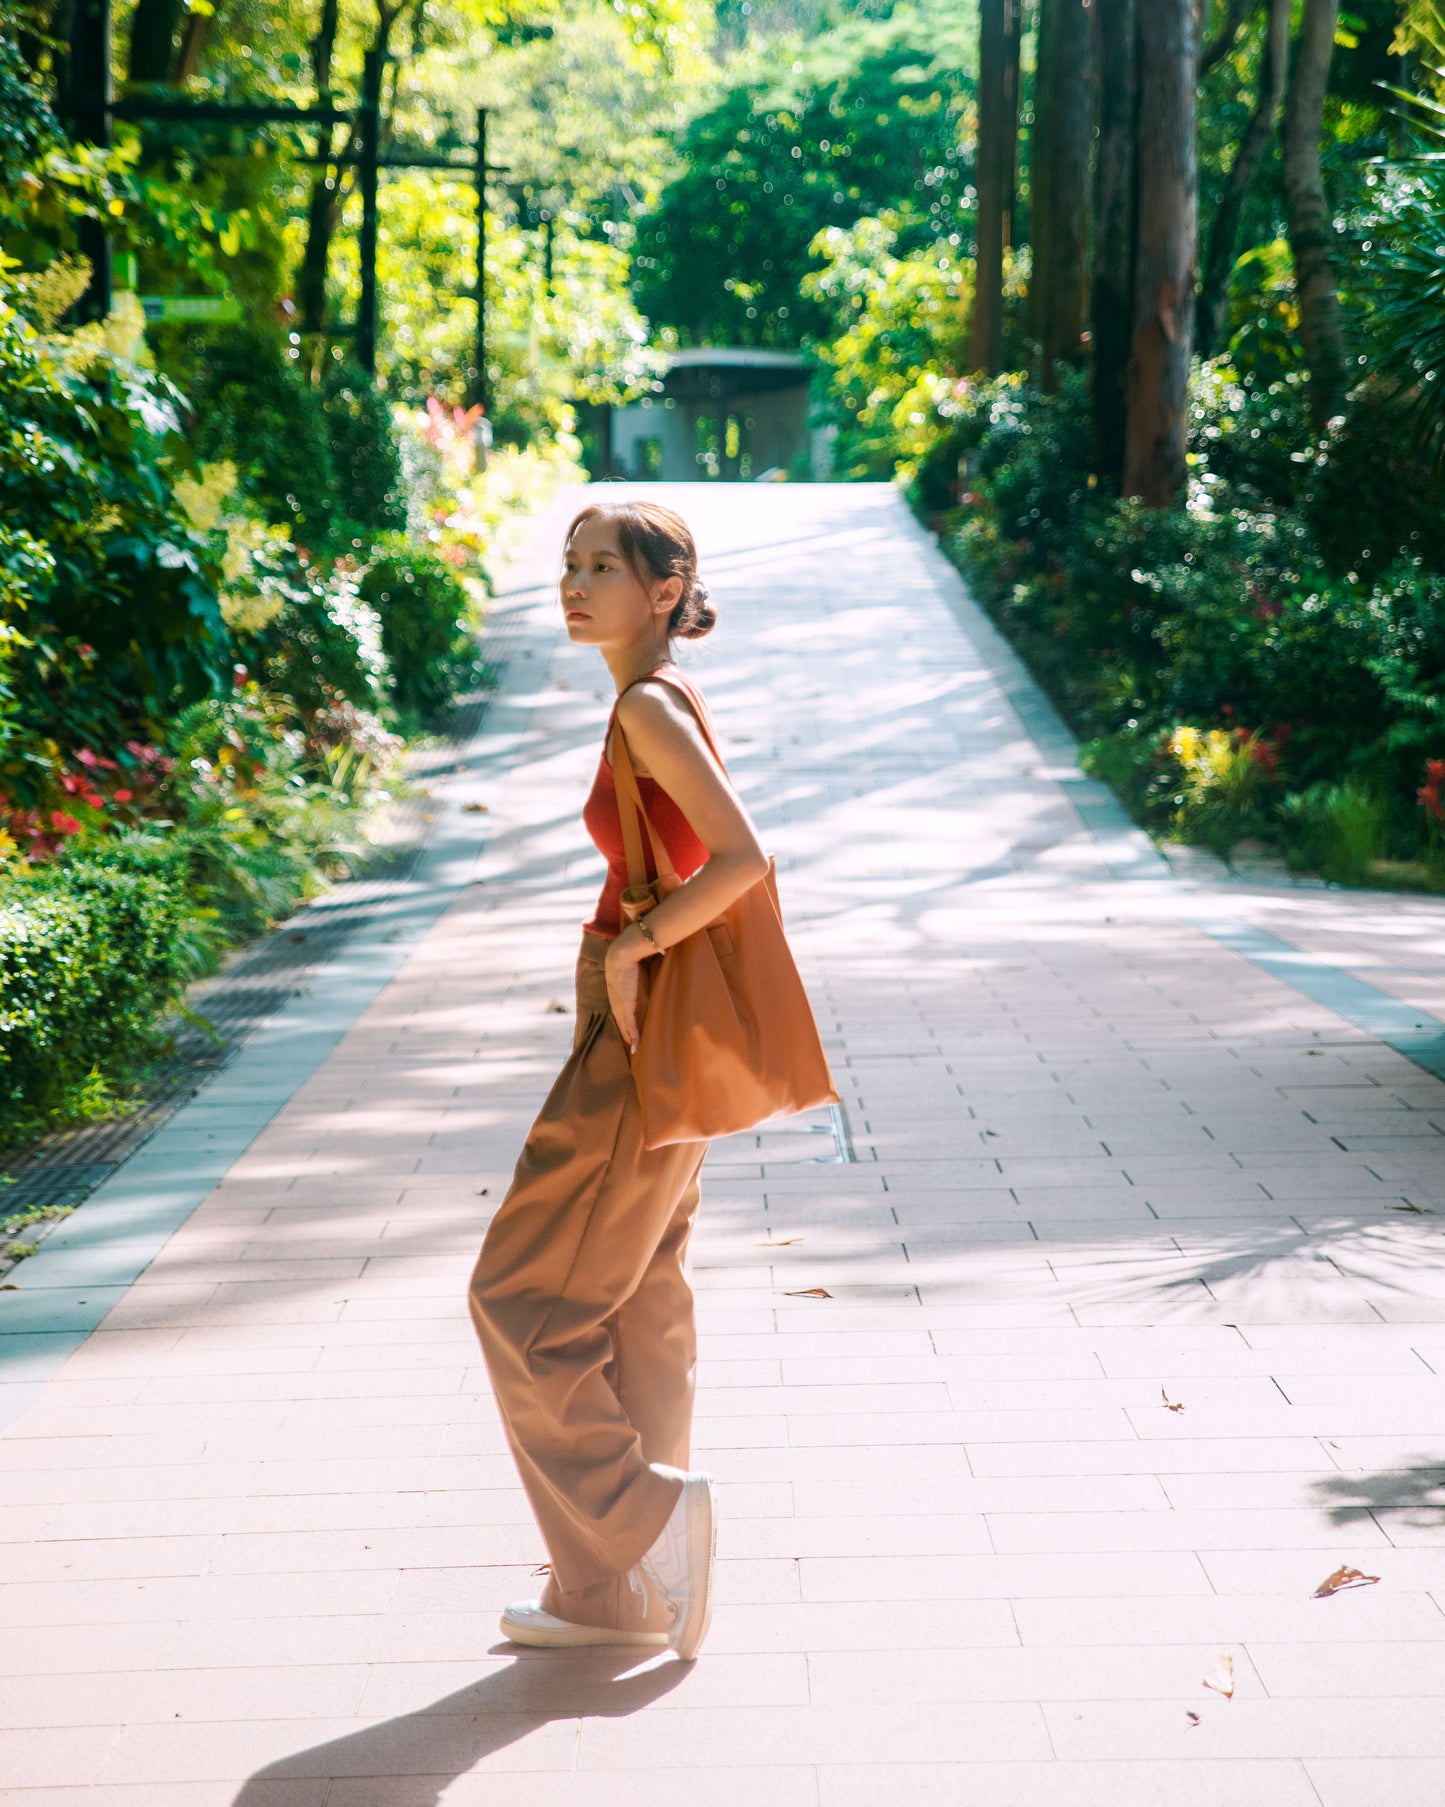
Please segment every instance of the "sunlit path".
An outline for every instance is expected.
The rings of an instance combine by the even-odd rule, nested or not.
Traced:
[[[703,1336],[698,1452],[720,1480],[722,1606],[694,1669],[600,1653],[518,1655],[495,1629],[543,1556],[498,1429],[462,1301],[474,1247],[567,1041],[570,960],[600,869],[578,823],[606,708],[600,663],[561,642],[539,591],[529,669],[517,662],[472,771],[439,792],[456,900],[0,1441],[0,1655],[7,1670],[0,1792],[6,1807],[671,1807],[1426,1807],[1445,1799],[1445,1381],[1445,1084],[1360,1022],[1370,995],[1408,1007],[1393,1040],[1445,1034],[1445,906],[1366,894],[1187,890],[1075,766],[1066,739],[890,487],[698,485],[667,493],[695,522],[722,627],[691,657],[779,867],[785,905],[836,1068],[843,1110],[714,1149],[695,1261]],[[0,1362],[32,1360],[38,1323],[7,1316],[0,1298]],[[1246,959],[1241,924],[1284,940],[1294,968]],[[1312,1590],[1344,1564],[1379,1580],[1318,1600]],[[161,1135],[157,1174],[186,1164]]]

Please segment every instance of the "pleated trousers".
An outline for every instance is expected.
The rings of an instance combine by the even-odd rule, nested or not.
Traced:
[[[681,1485],[651,1465],[689,1466],[697,1343],[686,1253],[700,1198],[699,1172],[708,1144],[699,1141],[647,1151],[628,1055],[608,1005],[603,965],[607,940],[587,934],[577,963],[577,1014],[573,1049],[528,1137],[508,1192],[487,1233],[471,1281],[469,1304],[512,1453],[549,1553],[551,1573],[541,1601],[546,1609],[576,1623],[632,1629],[666,1628],[660,1600],[629,1581],[629,1572],[661,1533]]]

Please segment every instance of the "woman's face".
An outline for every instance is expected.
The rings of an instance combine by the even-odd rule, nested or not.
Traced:
[[[615,524],[599,516],[582,523],[566,550],[560,592],[568,636],[576,644],[600,646],[627,645],[648,640],[664,629],[670,604],[665,603],[666,581],[653,585],[651,591],[642,584],[620,552]]]

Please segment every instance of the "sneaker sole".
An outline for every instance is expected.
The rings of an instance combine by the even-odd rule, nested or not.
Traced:
[[[686,1617],[673,1627],[668,1641],[680,1660],[690,1661],[696,1658],[708,1632],[712,1610],[712,1584],[715,1558],[716,1522],[710,1482],[705,1476],[685,1482],[688,1560],[689,1564],[689,1601]]]
[[[668,1634],[663,1632],[632,1632],[571,1624],[546,1627],[514,1622],[505,1615],[500,1619],[500,1629],[506,1638],[519,1645],[536,1648],[574,1648],[592,1646],[612,1646],[666,1648],[669,1642]]]

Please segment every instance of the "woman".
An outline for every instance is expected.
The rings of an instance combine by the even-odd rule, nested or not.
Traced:
[[[714,1521],[709,1477],[688,1471],[696,1342],[685,1255],[698,1204],[703,1141],[646,1149],[629,1056],[638,1049],[641,966],[712,921],[769,869],[750,818],[705,740],[706,704],[670,659],[671,639],[701,637],[715,624],[688,527],[673,511],[642,501],[585,508],[567,532],[560,597],[570,640],[599,649],[619,693],[583,821],[607,864],[607,878],[578,959],[575,1046],[528,1138],[511,1187],[486,1236],[471,1285],[471,1307],[507,1435],[552,1561],[540,1600],[507,1607],[501,1630],[516,1643],[545,1646],[670,1644],[685,1661],[698,1654],[710,1618]],[[618,734],[625,740],[647,816],[683,883],[638,921],[623,924],[622,893],[629,884],[612,760]]]

